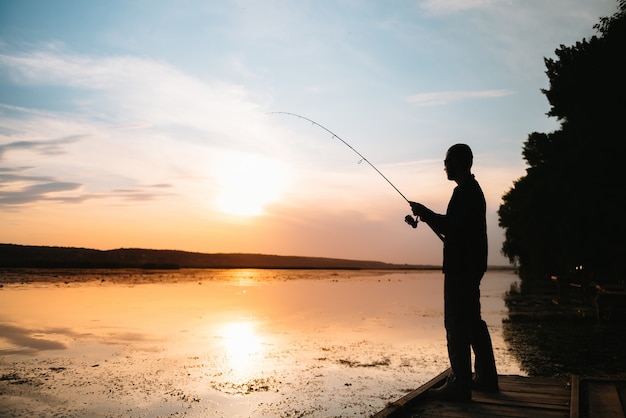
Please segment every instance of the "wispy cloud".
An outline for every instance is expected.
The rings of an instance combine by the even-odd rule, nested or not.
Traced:
[[[407,98],[406,101],[421,106],[433,106],[444,105],[464,100],[475,99],[490,99],[508,96],[513,94],[513,92],[509,90],[487,90],[483,91],[453,91],[433,92],[416,94]]]
[[[156,192],[150,190],[153,189],[160,189],[171,188],[171,185],[161,184],[157,185],[140,186],[134,188],[118,189],[114,190],[110,193],[100,195],[97,197],[115,197],[127,201],[133,201],[137,202],[142,201],[152,201],[167,196],[172,196],[174,193]]]
[[[58,155],[63,153],[62,145],[74,143],[80,140],[85,135],[73,135],[67,137],[44,141],[17,141],[8,143],[0,146],[0,161],[5,153],[10,150],[32,150],[44,155]]]
[[[426,10],[435,13],[442,14],[451,13],[473,9],[481,8],[489,6],[489,5],[497,2],[498,0],[426,0],[422,2],[421,7]],[[501,4],[504,1],[500,0]]]
[[[113,198],[124,201],[150,201],[174,195],[164,190],[171,188],[171,184],[162,184],[142,185],[121,189],[115,189],[109,192],[91,193],[82,192],[84,185],[80,183],[64,181],[51,176],[43,176],[31,175],[26,172],[33,167],[21,167],[19,168],[0,168],[0,207],[11,207],[42,202],[79,203],[87,200]]]
[[[80,183],[60,181],[52,177],[46,176],[32,176],[25,174],[18,173],[18,169],[11,172],[5,171],[0,173],[0,206],[8,206],[28,204],[44,200],[51,201],[62,201],[70,197],[64,195],[58,196],[57,193],[72,192],[80,189],[82,185]]]
[[[14,83],[21,85],[51,85],[76,89],[82,94],[70,104],[78,111],[89,109],[90,114],[81,116],[107,121],[119,128],[167,127],[170,131],[177,126],[187,130],[187,135],[178,136],[180,140],[195,141],[210,138],[212,143],[227,144],[240,144],[247,141],[256,132],[262,131],[263,112],[259,111],[263,105],[250,97],[246,88],[240,85],[219,81],[198,79],[164,62],[129,56],[93,57],[45,50],[25,53],[0,55],[0,67],[5,67]],[[257,147],[258,141],[250,141],[251,147]]]
[[[177,120],[182,117],[184,122],[191,122],[201,110],[205,121],[209,110],[219,110],[219,104],[228,109],[236,105],[250,106],[245,99],[246,91],[239,86],[222,83],[208,83],[190,76],[167,64],[130,56],[98,57],[90,57],[68,54],[59,55],[46,51],[36,51],[17,55],[0,55],[0,65],[9,69],[14,82],[27,85],[52,85],[79,88],[85,91],[99,91],[104,93],[104,99],[109,98],[113,100],[126,99],[116,104],[122,109],[154,115],[153,111],[160,111],[157,116],[166,117],[166,121]],[[176,111],[169,115],[163,110]]]

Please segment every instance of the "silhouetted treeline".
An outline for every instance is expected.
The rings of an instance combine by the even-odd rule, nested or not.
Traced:
[[[79,248],[16,245],[10,244],[0,244],[0,267],[59,268],[143,268],[165,269],[186,268],[263,268],[286,269],[389,269],[412,268],[437,268],[439,267],[400,265],[373,261],[365,261],[324,258],[251,254],[211,254],[169,250],[131,249],[100,250]]]
[[[580,267],[588,279],[605,281],[622,280],[626,250],[625,184],[626,126],[624,122],[626,107],[626,0],[619,0],[617,14],[602,18],[594,27],[598,35],[569,46],[562,45],[555,51],[557,59],[545,59],[550,88],[542,90],[551,106],[548,116],[556,118],[561,124],[558,130],[548,133],[532,132],[524,143],[523,156],[528,166],[526,175],[516,181],[511,189],[503,197],[503,203],[499,209],[499,223],[506,231],[503,254],[517,264],[522,278],[527,283],[552,275],[566,275]]]

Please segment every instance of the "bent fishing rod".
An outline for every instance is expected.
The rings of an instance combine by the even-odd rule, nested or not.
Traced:
[[[392,186],[399,195],[410,205],[411,203],[399,189],[376,167],[369,160],[342,138],[324,126],[304,116],[298,114],[287,112],[269,112],[269,114],[280,114],[292,116],[305,120],[318,127],[324,130],[340,141],[358,155],[361,159],[358,163],[360,164],[364,161],[380,175],[388,184]],[[417,226],[417,218],[413,220],[409,214],[404,220],[415,229]],[[442,235],[437,232],[429,225],[435,234],[444,242],[444,239]],[[410,217],[411,221],[408,221]]]

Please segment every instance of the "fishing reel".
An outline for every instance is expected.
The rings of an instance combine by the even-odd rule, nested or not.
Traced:
[[[406,223],[414,228],[417,228],[418,222],[418,218],[416,217],[414,218],[410,215],[406,215],[405,220]]]

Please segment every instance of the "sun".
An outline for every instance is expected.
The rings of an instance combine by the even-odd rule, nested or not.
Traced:
[[[237,153],[225,156],[218,169],[218,190],[214,201],[219,210],[230,215],[243,216],[255,216],[264,214],[265,207],[269,204],[278,200],[287,187],[288,171],[279,161],[266,157],[252,154]]]

